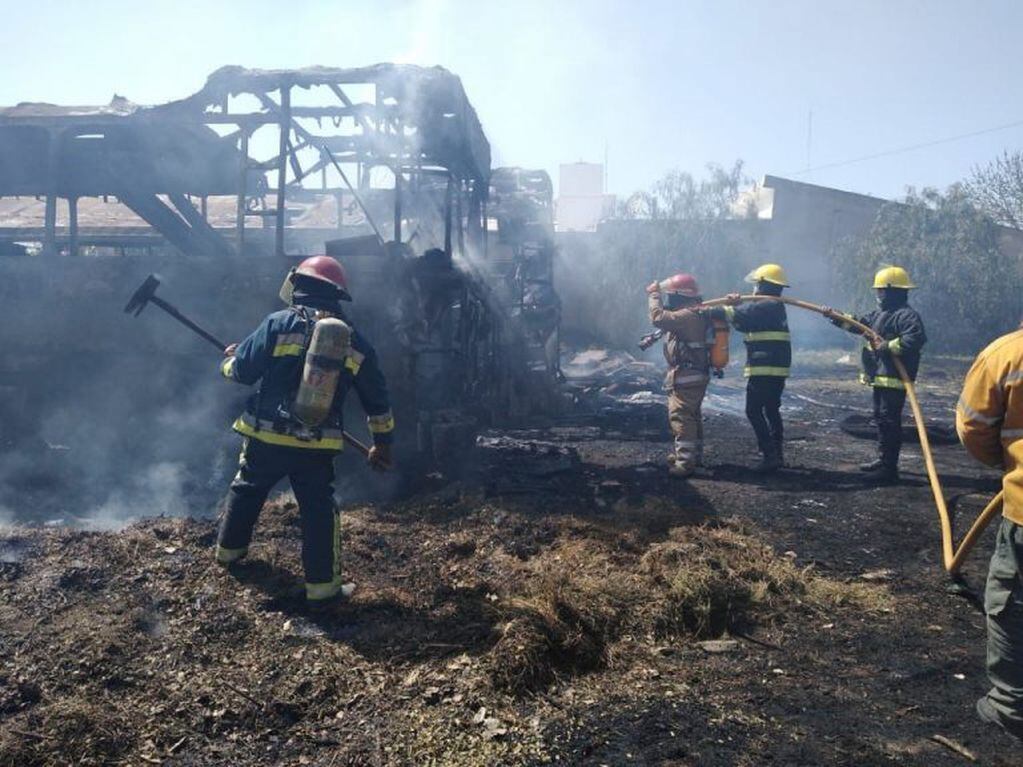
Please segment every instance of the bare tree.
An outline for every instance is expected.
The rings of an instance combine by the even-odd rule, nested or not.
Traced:
[[[735,217],[735,207],[745,186],[751,185],[752,180],[743,175],[743,161],[737,160],[729,170],[715,164],[707,165],[707,177],[697,179],[688,172],[677,169],[670,171],[654,184],[651,190],[661,217],[678,220],[718,219]]]
[[[985,166],[975,168],[970,179],[965,184],[965,189],[974,205],[998,223],[1018,229],[1023,229],[1023,152],[1017,151],[1011,153],[1007,151]]]

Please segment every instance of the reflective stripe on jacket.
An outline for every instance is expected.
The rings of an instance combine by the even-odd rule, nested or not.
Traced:
[[[259,390],[249,398],[245,412],[234,424],[235,431],[267,443],[299,448],[339,450],[344,446],[341,440],[343,403],[348,392],[354,389],[367,416],[369,428],[375,444],[386,444],[392,441],[394,425],[386,382],[379,366],[375,350],[360,333],[353,331],[351,352],[345,360],[329,417],[318,430],[308,430],[281,417],[281,411],[290,412],[302,373],[308,337],[315,323],[311,311],[300,307],[271,313],[250,336],[240,343],[234,356],[224,359],[220,371],[227,378],[246,385],[260,384]]]
[[[712,326],[706,317],[689,309],[669,310],[664,308],[660,291],[649,294],[648,306],[651,325],[667,333],[663,352],[670,369],[665,380],[665,388],[669,390],[681,386],[692,386],[709,382],[710,361],[709,342]]]
[[[889,342],[887,350],[878,355],[865,340],[861,355],[861,361],[867,384],[885,388],[904,388],[893,358],[898,357],[904,365],[911,380],[915,382],[920,365],[921,351],[927,340],[922,319],[918,312],[907,304],[893,309],[877,309],[860,318],[856,318],[859,322],[872,328],[880,337]],[[860,331],[849,323],[833,320],[833,323],[854,334],[862,335]]]
[[[737,306],[725,306],[722,314],[737,330],[743,333],[747,352],[747,362],[743,373],[748,377],[789,377],[791,365],[791,341],[785,304],[775,301],[759,301]]]
[[[1003,468],[1004,516],[1017,524],[1023,524],[1023,329],[999,338],[980,353],[967,375],[956,410],[956,425],[959,436],[970,455],[988,466]]]

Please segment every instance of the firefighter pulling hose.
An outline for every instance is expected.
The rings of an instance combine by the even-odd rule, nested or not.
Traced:
[[[951,519],[937,473],[923,416],[912,380],[901,360],[895,357],[893,363],[900,378],[905,385],[907,398],[911,406],[940,523],[944,569],[955,579],[966,557],[979,539],[982,532],[1001,509],[1003,497],[1001,492],[996,495],[974,522],[957,548],[954,543]],[[847,324],[856,329],[875,345],[881,345],[885,341],[873,329],[859,321],[825,306],[784,296],[758,295],[738,295],[739,303],[776,301],[817,313],[834,322]],[[733,295],[702,302],[701,308],[725,306],[736,301]]]
[[[727,364],[727,331],[722,346],[719,342],[718,328],[695,309],[702,302],[696,278],[689,274],[680,274],[647,286],[650,323],[667,335],[664,352],[669,367],[664,386],[669,393],[668,407],[669,423],[674,438],[673,451],[668,457],[668,471],[671,476],[682,478],[690,476],[703,462],[703,439],[702,404],[712,371],[718,371]],[[721,358],[722,348],[726,357]],[[667,307],[663,298],[667,295]]]

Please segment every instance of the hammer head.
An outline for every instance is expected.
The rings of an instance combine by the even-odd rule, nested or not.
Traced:
[[[133,313],[138,316],[153,296],[160,283],[159,277],[151,273],[134,293],[124,309],[125,313]]]

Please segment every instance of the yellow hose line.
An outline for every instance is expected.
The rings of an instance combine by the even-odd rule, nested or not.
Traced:
[[[956,574],[986,527],[997,515],[1001,508],[1003,496],[1001,492],[994,496],[964,537],[957,550],[954,544],[952,523],[934,462],[923,416],[913,383],[900,359],[893,357],[896,369],[905,386],[912,410],[927,471],[939,518],[944,568],[951,574]],[[782,296],[754,295],[742,295],[739,301],[776,301],[821,314],[829,319],[838,320],[857,329],[873,342],[880,342],[884,340],[868,326],[843,314],[809,302]],[[725,297],[702,302],[701,307],[714,307],[728,304],[729,300]]]

